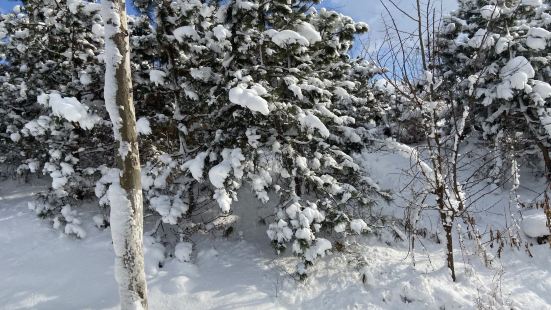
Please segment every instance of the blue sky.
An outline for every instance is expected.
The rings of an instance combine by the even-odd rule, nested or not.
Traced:
[[[322,0],[322,6],[339,11],[354,18],[356,20],[366,22],[370,27],[369,37],[375,42],[381,36],[382,28],[381,16],[385,11],[379,0]],[[403,10],[412,12],[411,11],[414,7],[415,0],[394,0]],[[430,0],[434,2],[441,2],[444,11],[446,12],[456,8],[456,0]],[[15,0],[0,0],[0,11],[5,12],[10,10],[19,1]],[[403,18],[398,21],[402,23],[400,26],[407,29],[409,26],[406,18]]]
[[[340,11],[347,15],[348,15],[359,21],[363,21],[368,23],[374,32],[381,31],[380,26],[380,16],[384,9],[378,0],[322,0],[322,6]],[[0,9],[4,12],[9,11],[14,5],[18,3],[16,0],[0,0]],[[402,8],[407,10],[413,8],[414,0],[395,0]],[[454,8],[456,0],[435,0],[438,1],[442,1],[444,9],[449,10]]]

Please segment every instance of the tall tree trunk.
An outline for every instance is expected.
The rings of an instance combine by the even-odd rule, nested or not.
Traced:
[[[124,0],[102,0],[102,14],[105,25],[105,62],[106,66],[105,83],[105,103],[113,125],[114,135],[118,145],[116,157],[118,166],[119,184],[114,181],[109,190],[109,197],[111,208],[111,224],[112,236],[115,253],[115,275],[118,283],[121,303],[121,309],[147,309],[147,288],[144,269],[143,246],[143,200],[141,186],[141,173],[137,137],[135,113],[133,102],[130,63],[130,56],[129,35]]]

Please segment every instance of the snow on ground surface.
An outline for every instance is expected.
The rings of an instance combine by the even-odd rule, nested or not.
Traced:
[[[390,234],[352,237],[341,252],[322,258],[311,270],[311,277],[299,283],[290,276],[297,262],[292,256],[275,256],[269,245],[264,226],[260,224],[250,225],[255,218],[250,209],[240,207],[253,205],[252,200],[242,199],[233,208],[244,223],[236,223],[236,232],[227,238],[205,234],[194,237],[190,263],[187,259],[167,258],[162,267],[158,267],[160,245],[146,242],[146,266],[149,289],[150,309],[421,309],[473,309],[480,305],[493,309],[551,309],[551,250],[549,245],[532,244],[530,258],[523,249],[518,250],[506,249],[490,268],[486,268],[475,254],[461,252],[457,244],[455,253],[458,282],[452,283],[445,267],[443,246],[428,238],[419,240],[413,254],[415,266],[407,243],[396,239]],[[76,209],[88,236],[79,241],[52,228],[48,221],[40,220],[27,206],[32,194],[44,189],[44,185],[31,185],[11,181],[0,183],[0,295],[0,309],[118,309],[117,287],[113,275],[114,256],[109,229],[99,231],[90,219],[97,214],[85,206]],[[393,152],[374,154],[362,154],[374,179],[382,189],[392,186],[396,189],[408,179],[399,173],[408,164],[398,165],[400,154]],[[494,208],[476,216],[487,219],[481,223],[498,223],[503,215]],[[499,202],[509,194],[505,193],[491,195],[484,203],[491,204],[493,199]],[[389,205],[405,203],[402,198],[397,198]]]

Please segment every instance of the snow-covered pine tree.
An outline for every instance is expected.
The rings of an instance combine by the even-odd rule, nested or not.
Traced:
[[[314,1],[237,1],[222,5],[215,3],[183,0],[167,3],[160,9],[159,36],[168,42],[161,74],[174,90],[180,91],[175,117],[180,131],[184,162],[181,168],[199,182],[208,176],[211,194],[223,212],[228,212],[243,183],[248,183],[259,200],[267,202],[271,193],[277,193],[279,202],[273,223],[269,225],[268,234],[279,251],[292,242],[294,252],[309,264],[331,247],[331,243],[319,235],[324,231],[344,231],[349,227],[349,209],[368,203],[367,185],[362,182],[358,166],[350,155],[351,149],[360,147],[363,132],[355,122],[354,112],[366,108],[368,101],[359,96],[360,83],[351,79],[355,75],[360,75],[367,81],[375,71],[372,65],[351,60],[348,53],[356,34],[367,31],[367,26],[333,11],[313,9]],[[362,220],[363,225],[354,225],[354,230],[360,232],[368,229]]]
[[[551,36],[550,6],[548,2],[522,0],[488,1],[460,0],[459,9],[446,18],[440,40],[440,44],[443,54],[441,66],[447,77],[446,83],[451,87],[460,86],[460,92],[455,95],[461,99],[459,108],[470,106],[474,118],[471,123],[501,152],[513,150],[515,154],[527,153],[537,147],[543,156],[547,176],[551,171],[551,162],[549,151],[551,139],[549,111],[551,102],[551,91],[549,69],[549,47]],[[499,170],[501,159],[496,162],[495,170]]]
[[[72,208],[75,202],[92,195],[93,181],[90,177],[96,164],[97,150],[101,153],[104,140],[99,134],[92,136],[88,130],[101,124],[101,118],[97,114],[101,107],[101,69],[98,58],[101,52],[99,34],[93,26],[98,20],[99,7],[95,2],[81,1],[36,1],[30,0],[15,8],[14,13],[4,15],[9,22],[4,26],[7,39],[0,47],[6,60],[3,96],[8,96],[13,99],[1,103],[10,109],[9,115],[14,121],[7,129],[14,144],[12,149],[18,150],[20,158],[19,172],[42,172],[52,178],[51,190],[34,206],[38,214],[61,214],[54,219],[54,226],[79,236],[85,234],[79,227]]]

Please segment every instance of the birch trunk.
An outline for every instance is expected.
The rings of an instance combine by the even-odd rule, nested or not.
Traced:
[[[113,126],[115,139],[118,145],[117,159],[119,182],[114,181],[109,190],[108,195],[111,207],[111,227],[113,243],[115,254],[115,274],[119,287],[121,309],[147,309],[147,288],[144,269],[143,246],[143,209],[141,183],[141,174],[134,107],[132,93],[132,84],[130,66],[130,56],[129,35],[124,0],[102,0],[102,15],[105,25],[105,62],[106,66],[105,83],[105,101]]]

